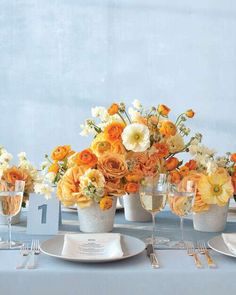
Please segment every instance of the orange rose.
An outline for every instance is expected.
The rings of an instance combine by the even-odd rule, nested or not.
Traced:
[[[175,183],[175,184],[179,183],[181,179],[181,175],[180,174],[177,170],[174,170],[170,172],[170,181],[171,183]]]
[[[160,133],[164,136],[173,136],[177,133],[177,129],[175,124],[170,121],[162,121],[161,123],[160,130],[159,128]]]
[[[139,185],[137,183],[133,182],[130,182],[126,184],[125,187],[124,186],[126,192],[129,193],[136,193],[139,189]]]
[[[3,174],[2,179],[4,181],[12,185],[14,185],[16,180],[20,180],[25,181],[25,187],[24,191],[27,193],[29,193],[33,192],[33,180],[29,173],[28,174],[27,170],[20,168],[15,167],[17,166],[13,166],[13,167],[6,169]]]
[[[101,210],[107,210],[111,208],[113,203],[113,199],[111,197],[107,196],[103,197],[100,201],[99,205],[100,205]]]
[[[191,109],[190,109],[186,111],[185,114],[188,118],[193,118],[195,114],[195,112]]]
[[[117,141],[112,142],[112,152],[114,153],[121,154],[125,154],[126,152],[126,150],[123,144],[120,140],[115,140]]]
[[[185,166],[182,166],[179,170],[180,175],[183,177],[187,176],[189,172],[189,168],[188,167],[184,165]]]
[[[117,140],[121,140],[121,135],[124,129],[125,125],[122,123],[116,122],[114,122],[105,127],[104,132],[105,138],[109,141],[113,142]]]
[[[152,146],[155,147],[156,151],[154,154],[155,156],[159,158],[163,158],[167,156],[169,154],[169,150],[167,145],[164,143],[157,143]]]
[[[170,110],[170,108],[169,108],[165,105],[161,104],[157,107],[159,108],[157,109],[160,114],[164,116],[167,116],[169,114]]]
[[[78,166],[83,165],[89,167],[94,167],[98,160],[96,155],[89,149],[85,149],[76,155],[76,159],[75,160]]]
[[[197,166],[197,162],[195,160],[191,160],[184,165],[190,169],[188,170],[196,170]]]
[[[110,154],[105,154],[101,156],[98,162],[98,169],[102,172],[105,177],[114,177],[119,179],[123,177],[127,174],[128,170],[127,165],[123,156],[118,154],[112,154],[108,153]]]
[[[176,169],[180,162],[179,161],[176,157],[173,157],[169,158],[167,161],[166,159],[165,167],[167,171],[170,171]]]
[[[56,174],[57,174],[60,168],[59,164],[56,162],[55,162],[48,168],[48,172],[52,172]]]
[[[236,153],[232,153],[234,154],[231,154],[230,160],[233,162],[236,162]]]
[[[119,105],[115,103],[113,103],[108,109],[108,114],[111,115],[117,114],[119,110]]]
[[[68,145],[64,145],[66,146],[59,146],[55,148],[52,152],[51,157],[54,161],[60,161],[65,159],[65,157],[67,157],[71,151],[71,147]]]

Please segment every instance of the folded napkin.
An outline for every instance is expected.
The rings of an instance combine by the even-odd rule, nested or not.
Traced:
[[[224,233],[223,232],[222,237],[229,250],[235,255],[236,255],[236,233],[231,233],[233,234],[228,233]]]
[[[118,258],[123,256],[123,253],[121,245],[121,238],[120,234],[116,233],[103,233],[99,234],[66,234],[64,237],[64,243],[62,251],[62,255],[70,258],[83,259],[105,259]]]

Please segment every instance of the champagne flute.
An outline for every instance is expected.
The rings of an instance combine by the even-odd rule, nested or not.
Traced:
[[[169,239],[164,238],[160,237],[159,239],[155,237],[155,218],[157,213],[163,210],[166,204],[167,198],[167,175],[165,174],[159,174],[158,176],[154,177],[147,177],[142,183],[140,190],[140,198],[142,207],[146,210],[151,213],[153,226],[152,227],[152,235],[151,239],[147,239],[147,243],[152,243],[153,245],[158,244],[164,243],[169,241]]]
[[[16,180],[14,184],[6,183],[8,182],[2,181],[0,183],[0,214],[7,217],[8,229],[8,240],[0,243],[0,248],[8,248],[8,249],[21,247],[22,243],[18,242],[12,240],[12,234],[11,223],[12,217],[18,214],[21,208],[23,197],[25,183],[24,181]]]
[[[180,249],[185,249],[186,247],[186,242],[188,242],[184,240],[184,226],[183,228],[184,217],[186,217],[192,213],[193,206],[194,204],[194,200],[196,193],[196,184],[194,181],[188,180],[187,181],[183,181],[178,184],[179,185],[176,184],[170,185],[168,196],[168,200],[172,213],[180,217],[180,223],[181,239],[178,241],[174,241],[169,243],[170,247],[172,247]]]

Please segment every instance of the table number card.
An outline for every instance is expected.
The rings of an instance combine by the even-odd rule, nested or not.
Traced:
[[[27,234],[47,234],[49,235],[58,233],[59,217],[59,200],[53,196],[50,200],[45,199],[45,197],[40,195],[32,194],[29,201],[29,209],[27,219]]]

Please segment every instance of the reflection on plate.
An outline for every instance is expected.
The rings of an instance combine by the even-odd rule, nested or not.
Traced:
[[[224,241],[221,235],[219,235],[209,240],[208,243],[209,247],[218,252],[225,255],[229,256],[234,257],[236,258],[236,254],[235,256],[232,252],[230,252],[228,248],[224,242]]]
[[[105,259],[106,258],[99,259],[95,259],[94,257],[90,259],[80,259],[63,256],[61,254],[63,246],[64,240],[64,235],[61,235],[45,241],[40,246],[42,252],[47,255],[65,260],[77,262],[96,263],[108,262],[112,261],[121,260],[132,257],[139,254],[144,251],[146,246],[144,242],[136,238],[129,236],[125,235],[121,235],[121,244],[124,255],[122,257]]]

